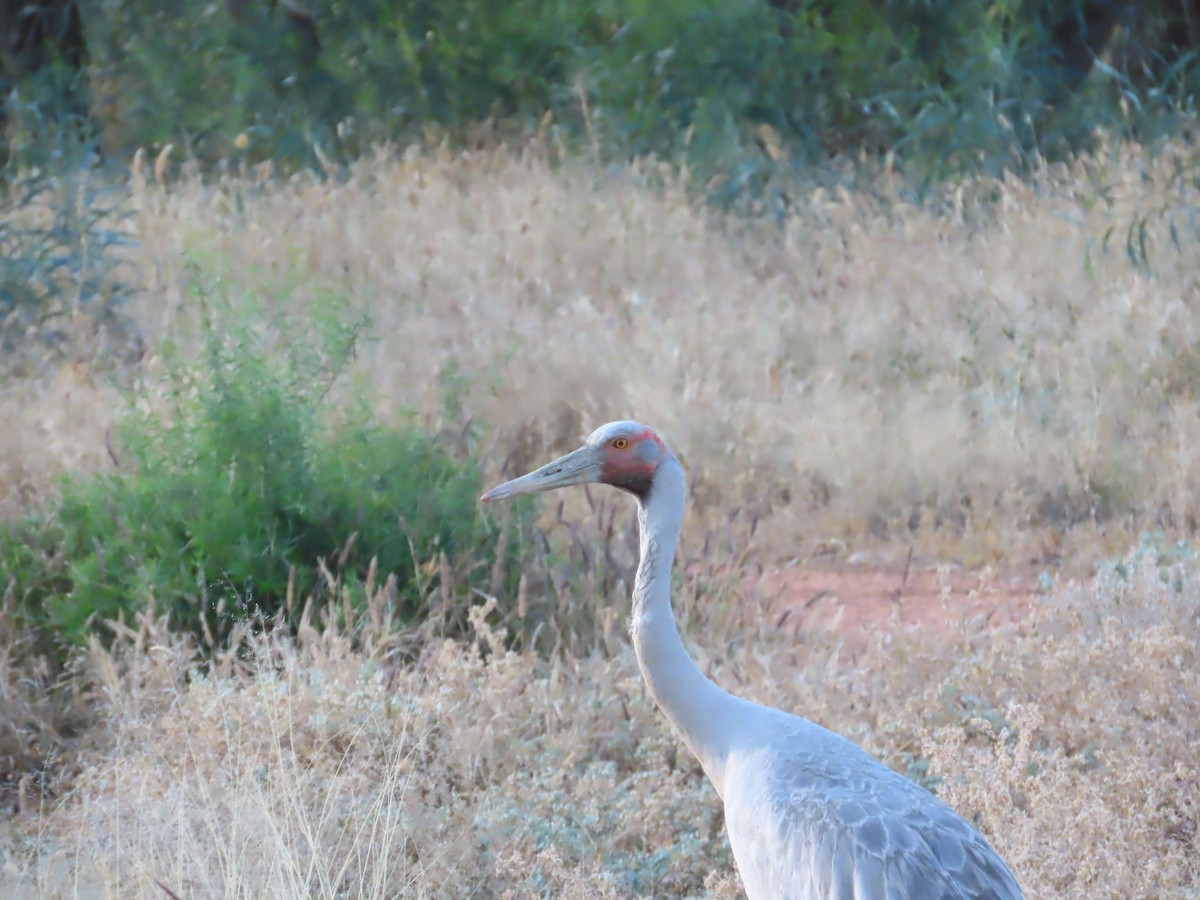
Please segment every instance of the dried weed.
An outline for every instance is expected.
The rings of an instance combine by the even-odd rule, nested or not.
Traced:
[[[1193,246],[1160,256],[1149,270],[1101,248],[1106,234],[1155,204],[1142,175],[1166,172],[1171,152],[1151,162],[1125,147],[1034,179],[981,186],[996,199],[985,216],[965,201],[937,213],[864,195],[813,193],[783,228],[719,221],[652,165],[605,173],[520,154],[414,154],[365,160],[342,180],[294,179],[282,185],[250,174],[161,185],[134,173],[141,320],[153,373],[156,341],[189,317],[189,264],[218,272],[230,297],[303,310],[331,294],[371,313],[376,340],[363,346],[356,375],[378,388],[381,419],[413,408],[501,468],[522,469],[575,442],[589,425],[617,415],[653,420],[683,453],[694,483],[689,552],[707,567],[687,566],[678,606],[705,669],[737,692],[814,717],[917,776],[941,778],[940,791],[989,833],[1034,897],[1197,896],[1199,567],[1193,559],[1165,568],[1150,551],[1095,579],[1053,590],[1022,624],[983,630],[948,611],[948,638],[889,626],[854,650],[833,631],[778,629],[768,598],[746,587],[754,561],[798,555],[831,534],[850,545],[902,529],[930,542],[949,532],[957,551],[1012,562],[1104,552],[1147,524],[1188,530],[1200,513],[1200,387],[1192,358],[1200,336]],[[522,611],[552,602],[573,622],[600,604],[610,613],[592,645],[567,631],[550,657],[504,651],[481,608],[474,643],[426,642],[414,665],[399,662],[402,639],[369,620],[352,636],[328,623],[292,638],[267,630],[207,667],[192,647],[150,615],[86,665],[92,726],[41,801],[28,783],[0,837],[0,893],[25,896],[730,896],[737,895],[715,796],[647,698],[620,629],[630,563],[621,519],[580,490],[546,517],[577,554],[549,567],[553,596],[527,596]],[[47,493],[53,474],[111,466],[103,443],[118,394],[71,371],[5,387],[0,499],[7,515]],[[0,722],[22,722],[17,741],[53,731],[41,681],[0,658]]]

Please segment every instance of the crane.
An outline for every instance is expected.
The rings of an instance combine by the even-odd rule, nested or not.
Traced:
[[[1023,894],[1006,864],[973,826],[930,792],[881,763],[854,743],[806,719],[736,697],[706,678],[688,654],[678,632],[670,601],[670,577],[686,501],[685,473],[672,451],[653,429],[633,421],[614,421],[595,430],[582,447],[530,473],[491,489],[480,500],[493,501],[577,484],[607,483],[634,495],[638,503],[640,557],[632,599],[631,636],[640,669],[653,698],[702,767],[723,802],[730,845],[749,900],[1019,900]]]

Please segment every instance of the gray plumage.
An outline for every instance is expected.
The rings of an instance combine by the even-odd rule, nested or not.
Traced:
[[[1022,896],[1014,876],[976,829],[931,793],[877,761],[855,744],[809,721],[759,707],[777,717],[768,740],[756,746],[754,741],[732,752],[725,779],[725,813],[731,845],[749,897],[795,900],[1011,900]]]

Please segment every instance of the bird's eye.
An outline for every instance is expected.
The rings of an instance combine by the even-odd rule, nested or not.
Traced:
[[[625,449],[629,443],[628,439],[624,437],[619,437],[612,442],[612,446],[616,449],[621,450]]]

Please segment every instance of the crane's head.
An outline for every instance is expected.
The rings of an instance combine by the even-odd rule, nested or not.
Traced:
[[[606,424],[593,432],[582,447],[530,473],[500,485],[482,495],[481,501],[495,501],[572,485],[591,483],[610,484],[634,494],[644,500],[649,494],[655,473],[660,463],[671,455],[664,441],[650,427],[631,421],[618,421]]]

